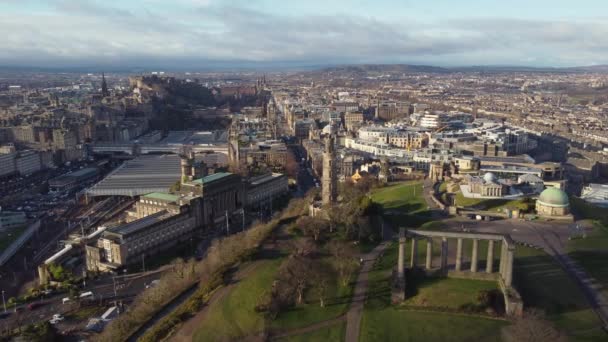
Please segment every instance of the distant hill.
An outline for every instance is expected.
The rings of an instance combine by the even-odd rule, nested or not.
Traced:
[[[593,66],[587,66],[570,68],[566,68],[566,69],[575,71],[586,72],[606,73],[608,73],[608,65],[597,65]]]
[[[392,64],[363,64],[359,65],[348,65],[327,67],[320,70],[324,72],[340,72],[363,73],[402,73],[407,72],[414,73],[418,72],[423,73],[448,73],[451,71],[445,68],[433,66],[425,65]]]
[[[342,72],[362,74],[379,73],[442,73],[465,72],[502,73],[508,72],[531,73],[547,72],[548,73],[580,73],[584,72],[603,73],[608,73],[608,65],[587,66],[577,67],[558,68],[554,67],[538,67],[516,66],[477,66],[455,67],[441,67],[425,65],[393,64],[363,64],[361,65],[341,65],[321,68],[319,71],[324,72]]]

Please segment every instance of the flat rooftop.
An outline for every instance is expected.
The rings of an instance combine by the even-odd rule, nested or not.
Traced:
[[[144,229],[154,224],[162,221],[175,215],[164,210],[148,216],[147,216],[135,221],[119,226],[108,229],[107,232],[122,235],[127,235],[135,233],[140,230]]]
[[[252,178],[249,183],[253,186],[255,186],[260,185],[278,178],[285,177],[283,174],[277,173],[271,173],[273,174],[268,174]]]
[[[180,180],[181,174],[180,161],[180,157],[176,155],[144,155],[125,162],[102,180],[87,190],[87,194],[91,196],[138,196],[156,192],[161,193],[167,193],[173,184]]]
[[[207,144],[226,143],[228,140],[226,131],[169,131],[168,135],[159,143],[171,144],[183,144],[202,145]]]
[[[232,173],[222,172],[218,173],[217,173],[203,177],[203,178],[193,180],[192,183],[204,184],[213,182],[226,177],[233,175]]]

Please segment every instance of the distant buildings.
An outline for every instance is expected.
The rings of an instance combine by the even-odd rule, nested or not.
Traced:
[[[4,232],[11,229],[24,226],[26,224],[27,220],[25,213],[21,212],[17,212],[5,211],[0,208],[0,232]]]
[[[93,181],[97,178],[98,172],[97,168],[85,168],[68,174],[62,175],[53,179],[49,180],[49,191],[54,192],[62,192],[69,191],[78,186],[81,186],[87,182]]]
[[[289,191],[287,175],[276,173],[270,173],[261,176],[253,177],[247,182],[247,206],[252,209],[256,209],[265,206],[267,207],[272,206],[272,201],[288,193]]]
[[[585,186],[582,190],[581,198],[587,202],[597,206],[605,208],[608,207],[608,184],[598,184],[592,183]]]

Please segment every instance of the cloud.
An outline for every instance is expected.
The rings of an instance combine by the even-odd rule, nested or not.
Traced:
[[[608,21],[597,18],[584,21],[542,21],[501,18],[446,20],[439,22],[424,22],[411,17],[395,21],[351,14],[321,15],[286,15],[226,4],[216,0],[178,0],[181,7],[162,7],[157,0],[146,0],[138,6],[120,6],[92,0],[53,0],[50,11],[34,11],[11,13],[0,11],[0,32],[7,32],[0,42],[0,64],[74,64],[87,65],[110,63],[134,63],[143,65],[148,62],[173,64],[183,61],[203,64],[211,60],[221,61],[286,62],[309,64],[338,63],[392,63],[396,62],[450,65],[485,64],[526,64],[583,65],[593,61],[608,62]]]

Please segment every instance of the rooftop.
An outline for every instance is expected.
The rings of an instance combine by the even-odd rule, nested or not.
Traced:
[[[193,180],[192,183],[201,184],[209,183],[226,177],[232,175],[232,173],[224,172],[219,172],[221,173],[216,173],[199,179]]]
[[[150,199],[156,199],[170,202],[174,202],[178,200],[179,196],[167,193],[155,192],[141,196]]]
[[[175,215],[165,210],[164,210],[148,216],[147,216],[135,221],[119,226],[108,229],[106,232],[111,233],[122,235],[127,235],[132,234],[138,231],[148,227],[154,224],[162,221]]]
[[[87,193],[93,196],[138,196],[155,192],[168,192],[171,186],[179,180],[181,175],[180,162],[180,157],[176,155],[145,155],[125,162],[106,177],[95,185],[87,190]]]

